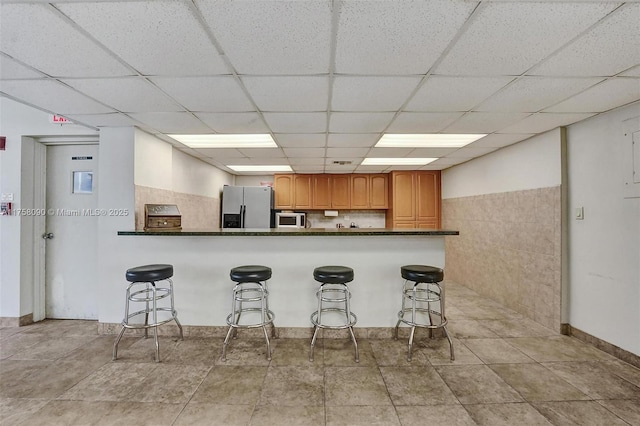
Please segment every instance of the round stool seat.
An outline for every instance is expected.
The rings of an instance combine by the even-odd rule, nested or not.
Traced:
[[[401,274],[404,279],[418,283],[437,283],[443,281],[444,273],[442,269],[435,267],[423,265],[406,265],[401,267]]]
[[[272,275],[272,271],[269,267],[258,265],[247,265],[236,267],[231,269],[230,274],[231,280],[238,283],[257,282],[265,281],[270,279]]]
[[[314,279],[319,282],[323,283],[338,284],[342,284],[353,281],[354,277],[354,273],[353,269],[348,267],[342,266],[322,266],[314,269]]]
[[[147,265],[131,268],[126,271],[126,280],[130,282],[153,282],[165,280],[173,276],[173,266],[168,264],[150,264],[152,265]]]

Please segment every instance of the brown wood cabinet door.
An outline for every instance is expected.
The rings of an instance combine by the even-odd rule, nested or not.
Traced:
[[[394,221],[393,224],[393,228],[401,228],[405,229],[410,228],[414,228],[416,227],[415,222],[411,221]]]
[[[415,191],[416,186],[415,181],[415,172],[411,171],[393,171],[391,177],[392,181],[393,203],[393,222],[404,221],[415,221],[416,202]]]
[[[343,175],[335,174],[331,176],[331,206],[335,209],[351,209],[350,198],[350,174],[345,174]]]
[[[312,206],[313,209],[331,209],[331,176],[327,174],[312,175],[312,201],[313,199]]]
[[[352,174],[350,177],[351,190],[350,188],[351,196],[350,203],[351,209],[369,209],[369,175],[365,174]]]
[[[369,177],[369,207],[372,209],[388,209],[388,174],[371,174]]]
[[[426,229],[438,229],[439,227],[437,221],[420,221],[415,223],[417,228]]]
[[[275,208],[280,209],[294,209],[293,188],[294,174],[284,174],[280,175],[276,174],[274,177]]]
[[[440,217],[440,171],[418,171],[416,174],[416,221],[423,222],[433,223],[435,227],[439,227]]]
[[[312,180],[311,175],[294,174],[294,208],[299,209],[312,209],[312,187],[311,182]]]

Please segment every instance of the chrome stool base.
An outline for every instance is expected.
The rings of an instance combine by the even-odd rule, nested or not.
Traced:
[[[314,348],[319,329],[348,329],[354,346],[355,356],[355,362],[359,362],[359,354],[357,342],[353,329],[353,325],[357,323],[357,317],[354,313],[350,311],[350,303],[351,293],[346,283],[323,283],[320,287],[316,294],[318,301],[318,310],[312,313],[310,318],[314,328],[310,349],[310,362],[314,362]],[[341,324],[331,325],[322,321],[322,314],[333,314],[337,313],[341,319]],[[334,304],[327,307],[323,306],[328,303]]]
[[[433,337],[432,331],[435,329],[442,329],[448,341],[450,350],[450,359],[455,361],[454,350],[452,340],[446,326],[448,322],[444,312],[444,288],[437,282],[413,282],[409,280],[404,282],[403,293],[402,307],[398,314],[398,320],[395,327],[395,339],[398,340],[398,330],[401,322],[411,327],[408,344],[407,362],[412,361],[412,349],[416,327],[428,329],[430,337]],[[432,309],[432,303],[438,304],[439,310]],[[439,317],[439,323],[433,320]],[[409,301],[409,307],[406,306]]]
[[[159,345],[157,327],[174,320],[180,330],[180,339],[183,340],[183,330],[177,316],[177,312],[174,307],[173,290],[173,281],[169,278],[165,278],[157,282],[166,281],[170,287],[158,287],[156,282],[131,282],[126,291],[125,316],[121,324],[122,327],[114,343],[112,361],[117,360],[117,354],[119,342],[127,329],[144,329],[144,336],[148,339],[148,330],[152,327],[154,332],[155,354],[155,361],[160,363]],[[129,314],[130,302],[137,303],[145,303],[144,308]],[[144,314],[144,323],[134,324],[130,323],[130,319]],[[157,302],[165,298],[169,298],[170,302],[170,307],[158,307]],[[158,319],[158,312],[168,312],[169,316],[164,319]],[[150,313],[152,317],[152,323],[148,322]]]
[[[276,338],[274,321],[275,315],[269,308],[268,303],[268,297],[267,280],[262,281],[250,282],[238,282],[235,286],[232,293],[232,313],[227,316],[226,321],[229,326],[223,345],[221,360],[226,362],[226,350],[231,338],[236,338],[238,329],[262,328],[266,342],[266,356],[267,360],[271,361],[271,347],[268,333],[266,327],[271,324],[271,337]],[[243,323],[243,315],[248,313],[259,313],[259,320],[255,322]],[[271,270],[265,267],[263,271],[265,279],[271,276]],[[237,269],[242,273],[241,267]]]

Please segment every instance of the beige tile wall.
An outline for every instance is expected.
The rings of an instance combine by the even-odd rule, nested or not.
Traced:
[[[136,230],[142,230],[144,227],[144,204],[176,204],[181,214],[182,229],[207,229],[220,227],[220,198],[207,197],[136,185],[135,188],[135,200]]]
[[[446,238],[446,259],[445,280],[459,283],[495,300],[537,322],[559,332],[561,321],[561,186],[554,187],[449,199],[442,200],[443,228],[460,230],[460,235]]]

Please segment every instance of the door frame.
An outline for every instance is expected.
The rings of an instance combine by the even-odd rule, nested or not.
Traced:
[[[27,137],[34,142],[33,168],[34,172],[33,179],[33,208],[42,211],[46,208],[47,145],[99,145],[99,134],[84,135],[47,136]],[[46,245],[42,236],[46,231],[46,215],[33,216],[32,253],[33,301],[33,322],[43,321],[46,317]]]

